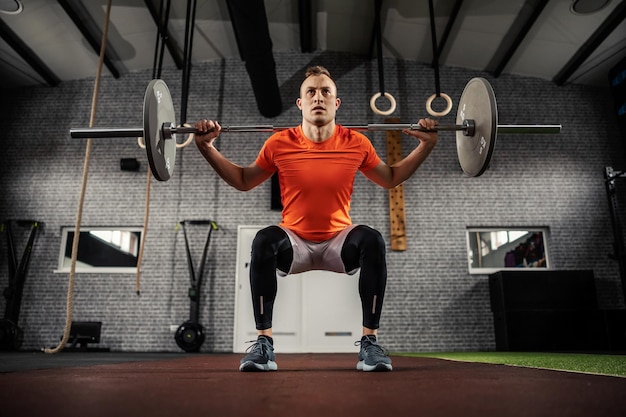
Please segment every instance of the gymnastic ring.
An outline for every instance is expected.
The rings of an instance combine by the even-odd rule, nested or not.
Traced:
[[[184,143],[180,144],[176,143],[176,148],[182,148],[188,146],[195,137],[195,134],[191,133],[188,138]],[[143,141],[143,137],[138,137],[137,139],[139,147],[142,149],[145,149],[145,144]],[[184,124],[185,127],[193,127],[189,124]]]
[[[396,101],[394,97],[390,93],[384,92],[385,93],[378,92],[371,97],[370,102],[370,106],[373,112],[380,115],[389,115],[395,111],[396,107]],[[383,95],[389,100],[390,104],[390,108],[385,111],[378,109],[376,105],[376,100]]]
[[[429,114],[435,117],[442,117],[447,115],[451,111],[453,104],[451,99],[448,95],[441,92],[439,96],[445,99],[447,103],[447,106],[445,110],[441,112],[437,112],[432,109],[432,103],[437,96],[436,94],[431,95],[426,102],[426,109]]]
[[[195,138],[195,134],[193,133],[191,133],[185,142],[184,142],[180,144],[176,143],[176,148],[183,148],[190,144],[194,139]],[[193,126],[187,123],[186,123],[182,125],[185,127],[191,127]]]

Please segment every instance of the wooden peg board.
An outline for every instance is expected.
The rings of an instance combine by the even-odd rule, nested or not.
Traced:
[[[390,221],[391,243],[391,249],[395,251],[403,251],[407,250],[407,243],[405,223],[406,218],[405,214],[404,191],[403,185],[400,185],[393,189],[389,190],[389,209]],[[401,140],[402,132],[397,130],[386,131],[387,153],[387,164],[390,165],[402,159],[402,151]],[[384,121],[387,123],[399,123],[399,118],[389,118]]]

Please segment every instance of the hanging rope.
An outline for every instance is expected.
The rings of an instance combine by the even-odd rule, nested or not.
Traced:
[[[66,319],[63,337],[55,349],[44,348],[44,353],[56,353],[63,349],[68,342],[71,330],[73,303],[73,292],[78,251],[78,247],[82,217],[82,213],[87,182],[92,142],[92,139],[88,139],[86,147],[81,188],[72,247],[69,281],[68,286],[66,306]],[[93,127],[95,120],[99,85],[105,53],[106,42],[110,17],[111,4],[112,0],[108,0],[100,50],[99,61],[93,91],[89,127]]]
[[[382,51],[382,41],[381,18],[380,14],[382,5],[382,0],[375,0],[375,24],[376,28],[377,50],[378,69],[379,81],[379,92],[373,95],[370,100],[370,106],[373,112],[380,115],[389,115],[395,111],[396,107],[396,102],[393,96],[385,91],[384,80],[384,69]],[[385,111],[380,110],[376,105],[376,100],[382,96],[386,97],[390,103],[390,108]]]
[[[151,182],[152,174],[150,168],[147,171],[147,182],[146,186],[145,207],[144,220],[143,231],[141,239],[137,262],[136,273],[136,284],[135,282],[137,296],[140,296],[140,284],[141,268],[146,238],[148,227],[148,223],[150,207],[150,200]]]
[[[452,108],[452,100],[447,94],[441,93],[440,89],[439,66],[438,58],[439,56],[439,52],[437,46],[435,21],[433,0],[429,0],[429,7],[430,21],[433,58],[432,65],[434,69],[435,77],[435,94],[429,97],[426,103],[426,108],[429,114],[436,117],[442,117],[448,114]],[[437,112],[432,109],[432,103],[437,96],[443,98],[447,101],[447,106],[445,110],[441,112]]]

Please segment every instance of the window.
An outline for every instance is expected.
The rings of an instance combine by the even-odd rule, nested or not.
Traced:
[[[521,269],[550,268],[547,244],[546,240],[548,232],[547,227],[515,228],[500,227],[486,228],[477,228],[469,227],[466,232],[467,238],[469,274],[488,274],[505,269]]]
[[[76,272],[87,273],[135,273],[136,271],[143,227],[81,227],[76,268]],[[72,250],[75,227],[62,227],[61,242],[57,272],[70,272]]]

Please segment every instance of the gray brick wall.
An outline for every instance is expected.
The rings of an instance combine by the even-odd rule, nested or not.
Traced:
[[[494,79],[488,74],[446,67],[441,68],[442,90],[456,102],[469,78],[482,75],[491,81],[497,96],[501,124],[563,124],[563,133],[557,136],[500,135],[490,169],[479,179],[464,178],[458,166],[454,133],[442,133],[439,145],[420,170],[405,185],[408,244],[407,252],[388,252],[388,289],[380,334],[388,348],[398,351],[457,350],[487,350],[495,347],[486,276],[468,275],[465,236],[466,226],[548,226],[552,267],[560,269],[594,269],[603,308],[623,307],[617,265],[606,256],[611,252],[611,229],[603,178],[604,166],[625,169],[623,138],[610,110],[611,100],[608,90],[572,85],[560,87],[539,79],[509,76]],[[180,219],[214,219],[221,227],[213,236],[202,294],[201,320],[208,334],[202,351],[230,352],[232,344],[237,226],[241,224],[272,224],[279,221],[279,213],[270,211],[270,182],[246,193],[237,192],[220,181],[193,145],[177,152],[176,171],[168,183],[152,182],[150,215],[140,297],[135,294],[135,274],[77,274],[74,291],[73,320],[102,320],[102,345],[118,351],[179,351],[168,327],[182,323],[188,316],[187,290],[189,278],[182,232],[175,227]],[[35,244],[26,283],[19,325],[25,332],[24,349],[56,346],[64,328],[68,275],[55,273],[62,227],[75,223],[86,141],[69,138],[69,127],[88,127],[93,79],[84,79],[47,87],[2,92],[0,174],[0,219],[33,218],[46,223]],[[255,124],[296,125],[301,119],[294,103],[304,69],[310,64],[325,64],[337,79],[342,102],[337,121],[347,124],[379,123],[385,120],[371,112],[368,99],[378,90],[377,64],[359,57],[326,52],[312,54],[276,53],[284,112],[273,120],[264,120],[258,113],[243,63],[235,59],[197,64],[193,67],[187,119],[216,118],[226,124]],[[94,140],[82,225],[143,225],[147,159],[134,139]],[[96,120],[98,126],[141,126],[142,98],[152,71],[127,74],[120,78],[102,77]],[[385,59],[386,88],[398,99],[396,116],[409,123],[425,115],[424,102],[434,92],[433,69],[412,62]],[[356,180],[352,213],[354,222],[369,224],[389,236],[387,192],[359,176]],[[219,141],[220,149],[236,163],[246,164],[252,161],[267,135],[258,134],[224,134]],[[179,112],[181,71],[164,69],[163,76],[171,90]],[[191,230],[193,258],[199,260],[206,229]],[[122,157],[137,157],[142,165],[140,173],[120,171],[119,162]],[[2,287],[7,281],[6,241],[0,242]],[[383,158],[386,153],[384,133],[368,134]],[[16,230],[16,242],[20,256],[27,230]],[[456,107],[440,122],[454,124]],[[413,145],[407,138],[403,145],[406,153]]]

